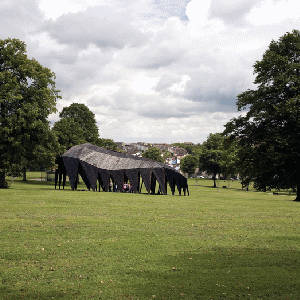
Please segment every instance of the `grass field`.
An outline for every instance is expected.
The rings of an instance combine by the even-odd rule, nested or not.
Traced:
[[[31,180],[25,183],[15,179],[10,189],[0,191],[0,299],[174,299],[300,299],[299,269],[300,265],[300,203],[293,201],[296,196],[254,192],[251,188],[249,192],[241,191],[240,182],[235,182],[219,182],[219,188],[213,189],[211,180],[189,180],[190,196],[112,193],[81,191],[71,191],[69,186],[64,190],[54,190],[54,183]],[[29,180],[41,176],[33,173],[28,175]]]

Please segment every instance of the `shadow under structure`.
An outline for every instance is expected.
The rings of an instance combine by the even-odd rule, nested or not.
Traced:
[[[86,144],[78,145],[72,147],[57,159],[58,168],[55,174],[55,189],[59,184],[59,189],[62,183],[64,189],[67,174],[72,190],[77,190],[78,176],[79,174],[88,189],[103,191],[107,192],[111,191],[125,192],[124,185],[130,186],[130,192],[137,193],[141,193],[143,183],[149,195],[150,193],[167,194],[167,186],[169,186],[173,196],[177,187],[179,195],[183,193],[189,195],[187,180],[183,175],[170,166],[152,160],[110,150],[87,143]]]

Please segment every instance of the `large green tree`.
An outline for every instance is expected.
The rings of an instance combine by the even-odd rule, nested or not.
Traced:
[[[0,40],[0,167],[9,170],[23,170],[24,178],[26,181],[26,168],[32,165],[43,165],[46,167],[54,164],[58,144],[53,133],[50,129],[48,115],[56,111],[56,101],[59,96],[59,92],[55,86],[55,74],[49,69],[42,66],[34,59],[28,59],[26,52],[26,47],[25,43],[17,39],[7,39],[5,40]]]
[[[117,144],[113,140],[109,139],[100,138],[99,135],[95,117],[94,113],[84,104],[74,103],[68,107],[64,107],[60,115],[61,119],[55,123],[52,129],[55,133],[61,146],[60,151],[62,153],[70,148],[75,145],[86,143],[91,143],[100,147],[106,148],[106,149],[118,151],[119,150]]]
[[[209,174],[213,174],[212,175],[214,182],[214,187],[216,187],[216,175],[220,173],[221,171],[221,163],[222,159],[223,151],[222,147],[223,139],[222,135],[219,133],[215,133],[217,134],[209,134],[209,136],[205,142],[203,142],[202,146],[202,150],[200,154],[199,155],[199,168],[201,171],[205,171]]]
[[[53,132],[56,134],[58,141],[60,145],[60,153],[63,153],[70,148],[75,145],[77,145],[82,144],[86,142],[85,137],[84,131],[80,125],[72,118],[70,117],[66,117],[56,122],[52,128]]]
[[[228,178],[236,176],[239,172],[239,157],[238,159],[239,144],[234,140],[232,141],[225,139],[222,141],[222,145],[220,148],[222,152],[221,153],[221,157],[219,162],[221,170],[222,175]]]
[[[184,157],[180,160],[180,169],[183,173],[194,174],[198,164],[198,157],[192,155],[188,155]]]
[[[162,158],[162,153],[160,149],[155,147],[151,147],[142,154],[142,157],[151,159],[155,161],[157,161],[163,163],[164,161],[163,156]]]
[[[271,42],[261,61],[256,61],[254,65],[254,71],[256,78],[254,82],[258,88],[254,90],[248,90],[237,96],[237,106],[239,111],[245,110],[245,114],[228,122],[224,133],[227,138],[237,140],[240,146],[239,157],[242,166],[241,173],[246,178],[245,183],[253,181],[256,188],[263,190],[274,188],[297,188],[297,199],[299,202],[300,180],[300,118],[300,35],[299,31],[295,31],[287,33],[276,41]]]
[[[77,122],[82,129],[84,133],[84,137],[87,142],[91,143],[95,143],[99,136],[97,122],[96,124],[95,114],[84,104],[77,103],[73,103],[69,106],[63,108],[59,115],[60,118],[63,119],[67,118],[71,118],[76,122]]]

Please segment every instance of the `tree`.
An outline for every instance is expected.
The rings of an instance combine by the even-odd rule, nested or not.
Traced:
[[[97,140],[99,136],[97,124],[96,122],[94,113],[84,104],[74,103],[73,103],[68,107],[64,107],[59,116],[62,119],[67,118],[71,118],[76,122],[77,122],[82,129],[84,133],[84,137],[86,141],[86,142],[93,143]]]
[[[4,40],[0,40],[0,166],[6,170],[23,171],[23,179],[26,180],[26,168],[33,164],[37,165],[42,164],[46,167],[54,165],[56,152],[58,149],[58,144],[51,130],[47,119],[50,114],[56,111],[56,101],[59,96],[59,92],[55,87],[55,74],[41,65],[36,60],[27,58],[25,43],[17,39],[8,39]]]
[[[164,162],[163,160],[163,156],[162,158],[161,153],[160,149],[159,149],[155,147],[150,147],[149,149],[145,151],[142,155],[142,157],[152,159],[152,160],[157,161],[162,163]]]
[[[198,164],[198,158],[192,155],[188,155],[184,157],[180,160],[180,168],[183,173],[194,174],[197,166]]]
[[[199,169],[213,175],[214,185],[215,188],[216,186],[216,175],[221,172],[221,167],[220,163],[222,158],[222,146],[223,138],[221,134],[219,133],[215,133],[217,134],[209,134],[209,136],[206,141],[202,144],[202,151],[199,155]]]
[[[236,175],[239,171],[239,161],[237,153],[238,153],[239,148],[239,144],[235,141],[230,141],[226,139],[224,139],[221,148],[222,152],[219,164],[220,164],[221,172],[225,177],[230,177],[230,178]]]
[[[105,149],[117,151],[119,152],[121,150],[117,147],[119,146],[111,139],[98,138],[95,142],[95,146],[96,144],[97,146],[105,148]]]
[[[73,103],[68,107],[64,107],[60,115],[61,119],[55,123],[52,129],[56,134],[59,142],[61,146],[61,153],[75,145],[86,143],[91,143],[98,146],[111,150],[119,151],[117,144],[113,140],[100,138],[98,132],[98,127],[97,127],[94,113],[84,104]]]
[[[172,153],[170,151],[166,150],[162,151],[163,162],[165,162],[167,159],[168,158],[172,156]]]
[[[201,151],[201,146],[200,144],[196,145],[193,145],[181,143],[175,143],[172,145],[177,146],[178,146],[184,149],[189,153],[187,154],[196,155],[198,156]]]
[[[60,152],[60,153],[64,153],[65,151],[69,149],[73,146],[85,143],[86,142],[85,137],[84,131],[80,125],[72,118],[71,117],[67,117],[60,120],[55,123],[52,129],[55,133],[57,137],[59,143],[61,147]]]
[[[256,61],[254,65],[254,72],[256,76],[254,83],[258,85],[256,90],[248,90],[238,95],[237,100],[238,111],[246,110],[246,114],[232,120],[226,124],[224,134],[228,139],[237,140],[240,146],[238,153],[242,168],[242,175],[246,177],[245,184],[253,181],[255,186],[259,191],[274,188],[297,188],[297,199],[299,202],[300,180],[300,130],[299,117],[300,109],[299,105],[300,95],[300,32],[295,30],[291,33],[287,33],[276,41],[271,42],[261,61]]]

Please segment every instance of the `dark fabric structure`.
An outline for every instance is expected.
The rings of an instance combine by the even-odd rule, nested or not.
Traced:
[[[97,190],[97,181],[98,183],[98,190],[108,191],[115,190],[123,192],[123,183],[129,181],[132,188],[132,192],[140,192],[143,183],[148,193],[155,193],[156,189],[160,193],[167,194],[167,185],[169,184],[172,194],[174,194],[176,187],[180,195],[183,190],[185,196],[188,191],[188,186],[186,178],[181,174],[169,166],[149,159],[141,158],[122,153],[109,150],[88,143],[74,146],[64,153],[61,158],[57,160],[58,166],[58,170],[56,170],[55,183],[55,189],[58,183],[60,188],[62,179],[64,188],[66,175],[67,174],[69,178],[72,190],[77,190],[78,174],[81,176],[88,189]],[[113,187],[110,186],[110,182],[114,183]],[[158,182],[158,188],[155,186]]]
[[[56,164],[58,164],[58,169],[55,170],[55,190],[57,186],[58,181],[59,183],[59,190],[61,186],[61,181],[63,181],[63,189],[64,189],[66,181],[66,170],[63,161],[62,157],[58,157],[56,160]]]

